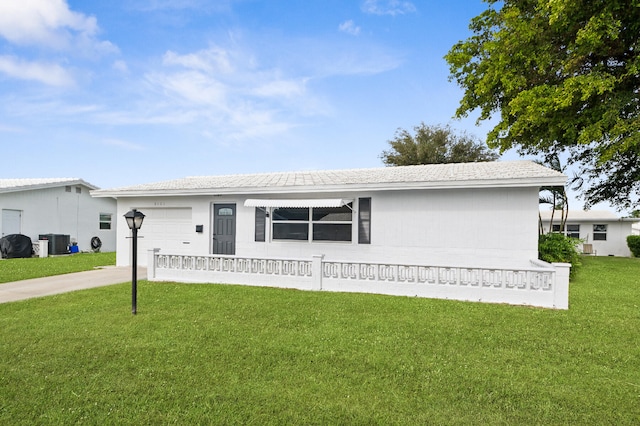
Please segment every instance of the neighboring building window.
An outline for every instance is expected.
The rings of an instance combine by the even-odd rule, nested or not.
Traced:
[[[99,217],[99,229],[104,230],[110,230],[111,228],[112,215],[110,214],[100,214]]]
[[[606,241],[607,239],[607,225],[605,224],[594,224],[593,227],[593,240],[596,241]]]
[[[341,207],[315,208],[274,208],[272,214],[272,240],[286,240],[309,241],[311,235],[312,241],[342,241],[347,242],[352,240],[352,214],[351,205]]]
[[[576,224],[568,224],[566,227],[566,236],[573,238],[580,238],[580,225]]]
[[[580,238],[580,225],[569,224],[564,228],[557,224],[553,224],[555,225],[552,225],[552,232],[555,233],[561,233],[569,237],[576,238]]]
[[[359,198],[358,221],[358,244],[371,244],[371,198]]]
[[[65,192],[71,192],[71,186],[65,186]]]
[[[266,209],[258,207],[255,210],[255,242],[264,242],[266,238]]]
[[[79,194],[82,192],[81,187],[76,187],[75,190],[76,188],[76,193]]]

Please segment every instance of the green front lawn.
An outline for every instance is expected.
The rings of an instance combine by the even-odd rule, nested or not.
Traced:
[[[130,285],[124,284],[0,305],[0,424],[381,424],[640,424],[640,259],[586,258],[571,287],[569,311],[403,297],[301,291],[238,286],[139,282],[138,315],[130,314]]]
[[[4,259],[0,260],[0,283],[3,283],[63,274],[90,270],[100,266],[115,265],[115,252],[108,252],[104,253],[79,253],[71,255],[42,258],[10,259]]]

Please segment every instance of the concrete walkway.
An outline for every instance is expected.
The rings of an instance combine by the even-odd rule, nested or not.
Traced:
[[[131,267],[121,267],[109,266],[94,270],[55,276],[0,284],[0,303],[3,303],[56,294],[126,282],[131,282],[132,274]],[[146,268],[138,268],[137,277],[140,280],[147,279]]]

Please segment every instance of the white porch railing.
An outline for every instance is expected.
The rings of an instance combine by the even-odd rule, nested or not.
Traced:
[[[152,281],[176,281],[181,282],[241,284],[315,290],[373,293],[384,294],[537,306],[568,310],[569,264],[550,264],[537,260],[532,262],[529,268],[495,268],[413,265],[365,262],[327,261],[322,254],[307,259],[254,258],[218,255],[204,256],[164,254],[157,249],[149,250],[147,266],[148,279]]]

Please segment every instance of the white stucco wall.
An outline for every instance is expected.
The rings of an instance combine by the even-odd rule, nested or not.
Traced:
[[[258,195],[213,197],[199,196],[119,198],[118,205],[117,265],[130,265],[130,232],[122,216],[133,207],[145,213],[150,212],[139,233],[139,265],[146,265],[146,249],[169,247],[178,254],[196,254],[203,255],[211,253],[211,207],[213,203],[235,203],[237,208],[236,256],[308,258],[316,254],[324,254],[327,259],[361,261],[407,262],[419,264],[506,267],[519,267],[529,265],[529,260],[537,258],[538,188],[491,188],[487,189],[461,189],[417,190],[322,194],[271,194],[267,197]],[[243,205],[246,198],[295,198],[341,197],[354,199],[353,241],[349,243],[336,242],[254,241],[254,208],[247,208]],[[161,210],[190,208],[190,223],[183,209],[179,215],[182,229],[168,229],[166,234],[176,236],[175,241],[149,237],[150,233],[159,235],[154,228],[153,217],[164,217]],[[357,199],[361,197],[372,197],[371,244],[357,244]],[[198,234],[195,230],[196,225],[204,225],[204,232]]]
[[[575,224],[580,226],[580,238],[584,243],[593,245],[594,255],[601,256],[615,256],[630,257],[631,253],[628,247],[626,239],[627,235],[632,235],[632,226],[634,222],[628,221],[616,220],[598,219],[591,221],[587,221],[583,220],[579,221],[569,219],[566,223],[569,225]],[[606,240],[593,240],[593,224],[607,224],[607,233]],[[549,221],[543,220],[543,226],[546,233],[550,229]],[[559,224],[559,219],[555,218],[554,224]],[[581,251],[583,247],[581,243],[578,247]]]
[[[76,185],[72,185],[71,192],[65,192],[65,186],[49,188],[4,193],[0,194],[0,210],[5,209],[21,211],[21,233],[30,237],[34,242],[38,240],[39,234],[59,234],[70,235],[71,241],[77,241],[79,249],[83,251],[91,250],[90,242],[92,237],[97,236],[102,240],[102,251],[116,251],[116,201],[111,198],[91,198],[89,187],[81,186],[81,193],[76,193]],[[99,216],[101,214],[112,214],[112,230],[99,230]],[[3,233],[0,220],[0,235]]]

